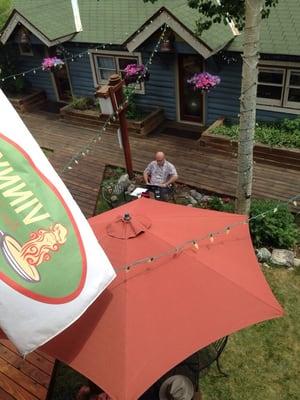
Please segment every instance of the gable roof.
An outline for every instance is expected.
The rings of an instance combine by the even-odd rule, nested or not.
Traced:
[[[260,49],[261,53],[271,54],[294,55],[300,55],[300,0],[280,0],[275,8],[272,9],[268,18],[262,21]],[[242,51],[243,38],[244,34],[239,35],[241,36],[235,38],[235,40],[230,43],[228,50],[237,51]]]
[[[162,7],[168,9],[181,24],[198,40],[194,34],[197,19],[199,15],[197,11],[190,8],[187,3],[187,0],[159,0],[153,4],[151,3],[144,3],[143,0],[78,0],[81,20],[83,28],[82,32],[77,33],[71,40],[75,42],[94,43],[110,43],[118,45],[122,45],[148,20],[155,16]],[[71,0],[14,0],[13,5],[16,11],[24,17],[47,37],[51,40],[76,32],[71,4]],[[201,43],[211,50],[219,49],[225,46],[234,36],[230,26],[223,24],[214,24],[208,31],[204,32],[200,39]]]
[[[46,36],[51,40],[76,32],[74,18],[71,1],[69,0],[53,0],[49,1],[41,0],[14,0],[13,3],[15,9]]]
[[[165,9],[184,28],[194,44],[199,43],[196,47],[204,46],[211,54],[224,47],[231,51],[242,51],[243,35],[235,36],[230,26],[216,23],[208,30],[203,32],[199,39],[194,33],[199,13],[189,7],[186,0],[159,0],[154,3],[145,3],[141,0],[78,0],[81,20],[83,28],[82,32],[76,32],[74,17],[71,4],[73,0],[13,0],[13,5],[18,15],[24,18],[53,44],[53,40],[62,41],[69,40],[80,43],[109,43],[119,45],[128,44],[130,39],[139,35],[139,31],[146,21],[154,20],[158,16],[160,9]],[[300,55],[300,11],[299,0],[280,0],[277,6],[271,10],[270,16],[262,22],[261,42],[260,51],[267,54]],[[12,13],[5,27],[7,27],[12,19]]]

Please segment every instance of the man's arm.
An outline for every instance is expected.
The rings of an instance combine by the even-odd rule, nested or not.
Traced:
[[[173,183],[178,179],[178,175],[176,169],[173,164],[169,163],[168,162],[169,174],[167,181],[161,186],[166,187]]]
[[[146,169],[143,174],[144,180],[146,184],[149,184],[149,175]]]
[[[163,186],[167,186],[166,187],[173,183],[178,179],[178,175],[172,175],[168,180]]]
[[[151,174],[151,165],[152,165],[150,162],[144,171],[143,175],[145,183],[147,184],[151,183],[149,181],[149,178]]]

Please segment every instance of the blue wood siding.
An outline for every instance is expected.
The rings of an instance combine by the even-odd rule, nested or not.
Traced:
[[[33,52],[33,56],[25,56],[20,54],[19,49],[17,45],[15,45],[15,49],[17,56],[18,63],[17,64],[18,71],[21,72],[27,71],[33,68],[37,68],[35,75],[33,72],[26,74],[26,80],[31,84],[33,88],[45,90],[48,99],[53,101],[57,101],[55,92],[50,73],[45,71],[41,71],[40,67],[45,56],[45,45],[37,45],[33,44],[32,47]]]
[[[237,119],[239,111],[239,102],[241,78],[241,63],[231,64],[222,64],[220,71],[216,64],[215,64],[212,59],[206,62],[205,66],[205,70],[210,73],[219,75],[221,79],[221,83],[206,95],[206,117],[205,124],[209,125],[221,116],[225,116],[230,119]]]
[[[79,97],[94,96],[95,88],[90,61],[90,58],[87,52],[89,48],[95,47],[95,45],[77,46],[71,45],[67,45],[69,46],[64,46],[70,53],[76,56],[80,53],[84,53],[81,58],[75,58],[75,61],[68,60],[67,64],[69,69],[71,85],[73,94],[75,97]],[[69,58],[69,56],[66,57]]]
[[[221,79],[221,83],[214,89],[206,95],[206,124],[208,125],[215,121],[219,116],[224,116],[233,122],[237,122],[240,109],[239,98],[240,96],[241,86],[242,64],[240,59],[237,63],[223,64],[218,68],[211,58],[206,63],[206,71],[219,75]],[[273,111],[261,110],[257,109],[257,121],[262,121],[267,122],[279,120],[286,118],[294,118],[298,115]]]
[[[156,107],[160,107],[164,109],[166,118],[172,120],[176,120],[176,57],[173,53],[172,55],[165,55],[161,57],[154,57],[153,62],[150,66],[150,80],[145,83],[145,95],[139,94],[136,95],[136,101],[139,106],[145,109],[149,109],[150,110]],[[151,53],[143,53],[142,56],[143,62],[146,63]]]

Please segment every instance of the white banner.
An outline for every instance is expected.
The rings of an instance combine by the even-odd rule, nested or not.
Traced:
[[[48,341],[77,320],[115,277],[115,272],[93,233],[92,229],[69,192],[18,115],[0,89],[0,278],[0,327],[23,355],[29,353]]]

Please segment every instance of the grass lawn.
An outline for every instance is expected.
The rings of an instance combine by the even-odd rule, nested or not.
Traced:
[[[221,357],[221,363],[223,370],[229,374],[229,378],[220,377],[214,365],[201,380],[204,400],[300,400],[300,276],[299,272],[278,268],[264,269],[265,275],[275,295],[285,310],[285,316],[279,319],[268,321],[241,331],[230,336],[226,349]]]

